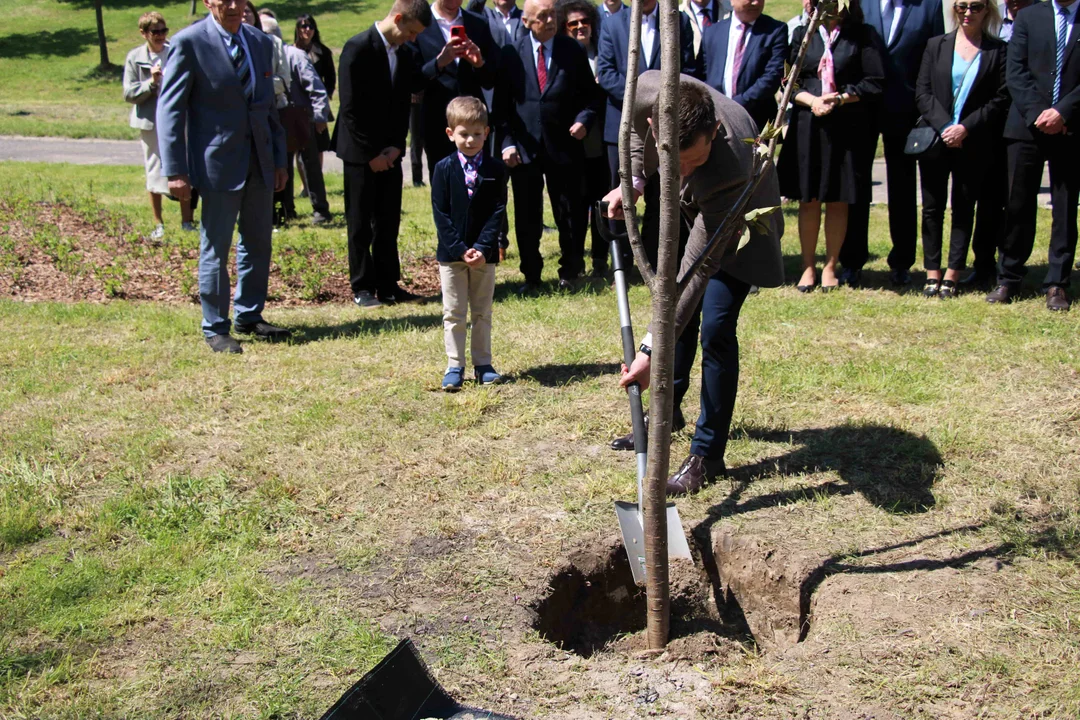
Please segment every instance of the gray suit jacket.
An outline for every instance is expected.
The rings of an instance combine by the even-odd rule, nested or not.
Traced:
[[[681,82],[701,85],[711,94],[720,126],[707,162],[692,173],[683,188],[681,204],[683,213],[693,221],[680,272],[680,278],[704,248],[742,192],[752,166],[752,148],[742,140],[758,136],[756,126],[746,110],[714,89],[687,75],[681,75]],[[770,232],[764,234],[753,232],[747,245],[737,252],[738,240],[719,245],[708,257],[683,294],[676,310],[677,336],[685,328],[703,295],[709,278],[721,269],[744,282],[762,287],[776,287],[784,282],[784,274],[780,242],[784,229],[782,210],[777,210],[769,216]],[[659,159],[655,139],[647,122],[659,92],[661,71],[648,71],[639,76],[631,137],[632,173],[634,177],[648,178],[658,171]],[[747,210],[781,205],[781,200],[775,171],[770,169],[747,206]]]
[[[246,98],[225,44],[211,16],[173,35],[158,101],[157,126],[162,162],[162,174],[167,176],[188,175],[193,186],[204,191],[236,191],[244,187],[253,150],[256,155],[263,182],[273,189],[274,169],[286,167],[285,135],[276,111],[273,82],[274,62],[272,43],[267,35],[247,25],[240,27],[249,48],[254,72],[254,90],[250,103]]]
[[[288,91],[289,104],[295,107],[311,110],[313,121],[317,123],[329,123],[329,104],[326,89],[307,53],[291,45],[286,45],[285,50],[285,57],[292,76]]]
[[[153,88],[149,77],[145,69],[151,65],[149,50],[147,44],[143,44],[129,52],[125,61],[123,80],[124,99],[133,105],[129,120],[130,127],[142,130],[154,130],[159,88]],[[169,46],[167,42],[164,50],[167,56]]]

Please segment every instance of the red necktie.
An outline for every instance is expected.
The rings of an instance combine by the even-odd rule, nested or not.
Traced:
[[[712,25],[712,21],[710,17],[710,12],[708,8],[705,8],[701,10],[702,16],[702,20],[701,24],[703,28],[708,27]]]
[[[537,76],[539,87],[541,94],[545,91],[548,79],[545,59],[544,54],[544,47],[542,44],[538,46],[537,71]]]
[[[741,33],[738,39],[733,59],[732,74],[732,87],[730,91],[732,95],[737,94],[737,87],[738,77],[741,67],[745,46],[746,37],[750,28],[748,24],[743,24]]]

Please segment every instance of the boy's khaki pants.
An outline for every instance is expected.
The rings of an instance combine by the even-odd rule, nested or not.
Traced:
[[[447,263],[440,262],[440,276],[442,289],[444,338],[449,367],[465,367],[465,352],[467,311],[471,311],[472,332],[471,343],[471,354],[473,367],[492,365],[491,342],[491,318],[495,279],[495,264],[486,264],[477,269],[469,268],[463,261]]]

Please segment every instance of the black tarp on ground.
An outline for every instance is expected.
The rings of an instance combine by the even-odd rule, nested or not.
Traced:
[[[510,716],[469,708],[453,700],[431,675],[411,640],[406,638],[358,682],[347,691],[322,718],[322,720],[423,720],[436,717],[441,720],[516,720]]]

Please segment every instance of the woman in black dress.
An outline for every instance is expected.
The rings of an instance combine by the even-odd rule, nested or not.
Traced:
[[[829,17],[811,39],[798,81],[799,89],[793,100],[793,108],[778,167],[781,195],[799,201],[799,230],[804,271],[797,285],[801,292],[812,292],[816,278],[816,246],[821,223],[821,205],[825,204],[826,262],[822,270],[821,283],[823,292],[837,288],[836,264],[847,226],[848,206],[857,200],[857,180],[854,157],[873,110],[872,103],[882,92],[884,73],[881,51],[871,28],[863,23],[863,16],[858,0],[850,0],[849,6],[836,17]],[[795,60],[808,28],[802,25],[793,32],[791,40],[791,63]]]
[[[336,75],[333,54],[330,49],[322,44],[317,24],[313,16],[305,13],[297,17],[294,36],[294,45],[307,53],[326,89],[328,103],[332,100],[336,85]],[[321,161],[321,154],[329,149],[330,137],[328,128],[317,135],[317,143]],[[334,120],[331,112],[330,120]]]

